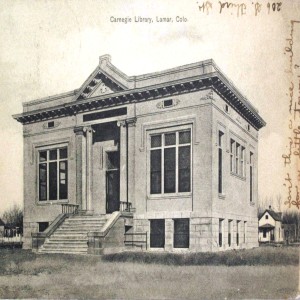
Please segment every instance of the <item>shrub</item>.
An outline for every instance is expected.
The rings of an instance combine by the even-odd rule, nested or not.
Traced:
[[[149,264],[180,265],[224,265],[228,266],[251,265],[299,265],[299,256],[297,248],[270,248],[265,247],[261,248],[244,250],[235,250],[222,252],[184,253],[174,253],[166,252],[168,253],[148,252],[124,252],[113,254],[109,254],[102,256],[102,261],[113,262],[133,262]]]

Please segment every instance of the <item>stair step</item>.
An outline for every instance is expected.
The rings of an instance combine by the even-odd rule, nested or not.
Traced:
[[[87,248],[87,241],[84,243],[72,243],[74,244],[66,243],[60,243],[62,242],[56,243],[48,243],[43,245],[44,248],[69,248],[67,247],[72,248],[77,248],[75,247],[82,248]]]
[[[105,222],[105,220],[67,220],[63,223],[66,224],[104,224]]]
[[[48,249],[46,250],[42,249],[38,252],[41,253],[45,254],[48,253],[54,253],[71,254],[87,254],[87,251],[81,251],[83,250],[78,251],[72,250],[65,250],[51,249],[53,250]]]
[[[47,245],[50,244],[56,243],[71,244],[86,244],[88,240],[87,239],[83,240],[77,240],[61,239],[60,240],[54,239],[50,239],[47,244]]]
[[[86,229],[101,228],[104,226],[102,225],[97,224],[95,225],[85,225],[87,224],[73,226],[71,225],[66,225],[68,224],[61,226],[60,229]]]
[[[64,235],[54,236],[55,235],[51,236],[48,240],[48,241],[56,239],[54,240],[75,240],[73,241],[87,240],[87,236],[81,236],[83,235],[75,236],[74,235],[72,236],[67,235],[63,236]]]
[[[69,222],[76,222],[80,221],[83,222],[81,221],[86,222],[106,222],[106,219],[102,218],[84,218],[74,217],[72,218],[67,218],[66,221]]]
[[[38,253],[54,253],[77,254],[87,254],[88,248],[88,233],[92,231],[100,231],[106,223],[107,219],[102,216],[82,216],[77,215],[67,218],[61,225],[45,242],[43,246],[39,249]]]

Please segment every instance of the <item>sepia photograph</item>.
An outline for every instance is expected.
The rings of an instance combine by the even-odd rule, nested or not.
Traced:
[[[2,0],[0,4],[0,132],[0,299],[296,299],[300,296],[299,279],[300,213],[300,1],[236,0],[229,1],[133,0],[63,0]]]

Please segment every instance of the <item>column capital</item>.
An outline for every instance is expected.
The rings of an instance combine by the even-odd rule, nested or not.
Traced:
[[[75,128],[74,126],[74,131],[75,135],[84,135],[85,132],[84,127],[85,126],[76,126]]]
[[[77,135],[83,135],[87,132],[94,132],[94,131],[91,126],[77,126],[75,127],[74,128],[74,133]]]
[[[120,127],[125,127],[126,125],[126,120],[120,120],[118,121],[117,122],[117,126]]]
[[[135,127],[137,119],[136,117],[132,117],[134,118],[130,118],[126,119],[126,123],[128,126],[129,127]]]
[[[135,125],[137,118],[133,117],[134,118],[123,119],[125,120],[119,120],[117,123],[118,127],[125,127],[127,125],[128,127],[132,127],[135,126]]]

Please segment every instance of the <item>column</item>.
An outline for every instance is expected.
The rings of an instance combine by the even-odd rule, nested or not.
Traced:
[[[127,151],[127,135],[126,124],[125,120],[121,120],[123,121],[118,121],[117,125],[120,127],[120,150],[119,148],[120,154],[120,201],[122,202],[126,202],[127,200],[127,167],[126,163]]]
[[[85,153],[86,147],[85,135],[83,126],[79,126],[74,128],[74,132],[76,136],[75,138],[76,144],[76,202],[79,206],[80,211],[81,210],[86,210],[86,201],[85,197],[86,191],[85,183],[86,163],[85,159],[86,155]]]
[[[86,210],[88,211],[92,211],[92,162],[92,144],[93,130],[91,126],[90,126],[86,128]]]
[[[74,128],[76,143],[76,202],[79,206],[80,210],[87,211],[92,211],[92,135],[93,131],[91,127],[86,127],[80,126]]]
[[[135,134],[136,118],[131,118],[126,120],[127,125],[128,141],[128,148],[127,146],[128,152],[128,184],[127,182],[128,190],[128,202],[131,203],[132,207],[135,207]]]

